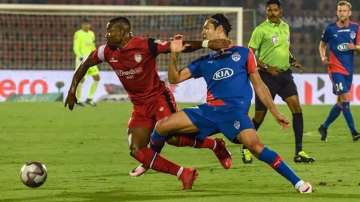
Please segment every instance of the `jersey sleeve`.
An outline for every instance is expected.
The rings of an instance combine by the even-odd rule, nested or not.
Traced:
[[[356,45],[360,45],[360,26],[357,26],[356,39],[355,38]]]
[[[259,49],[263,36],[261,30],[259,28],[255,28],[255,29],[252,34],[249,42],[248,46],[256,50],[257,49]]]
[[[104,62],[106,60],[105,57],[106,45],[102,45],[100,46],[93,52],[91,56],[93,60],[97,62],[98,63]]]
[[[321,39],[323,42],[328,43],[330,39],[330,30],[328,25],[323,32]]]
[[[204,58],[200,58],[192,62],[188,65],[188,67],[191,73],[193,78],[197,78],[202,77],[201,70],[201,66],[203,59]]]
[[[152,38],[149,38],[148,41],[148,45],[150,53],[154,56],[157,56],[158,54],[165,53],[169,53],[170,51],[170,42],[168,41],[156,40]]]
[[[255,56],[252,50],[252,49],[249,48],[248,57],[246,65],[247,71],[250,75],[250,73],[254,73],[256,72],[257,64]]]

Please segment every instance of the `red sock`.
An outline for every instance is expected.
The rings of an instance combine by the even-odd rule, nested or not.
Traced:
[[[177,176],[180,169],[180,166],[162,157],[160,154],[156,153],[152,150],[150,148],[144,147],[136,152],[135,157],[136,159],[146,167],[161,172],[166,173]],[[180,172],[179,175],[181,174]]]
[[[204,140],[200,141],[201,140],[196,140],[196,144],[195,147],[198,148],[207,148],[213,150],[215,145],[215,140],[210,138],[205,138]]]
[[[179,136],[179,145],[177,146],[181,147],[188,146],[198,148],[204,148],[213,149],[215,144],[215,140],[211,139],[212,138],[207,138],[203,140],[197,140],[195,137],[186,135],[183,135]]]
[[[179,137],[179,146],[189,146],[197,148],[206,148],[213,149],[213,148],[215,144],[215,140],[210,138],[207,138],[203,140],[197,140],[195,137],[184,135],[180,136]]]

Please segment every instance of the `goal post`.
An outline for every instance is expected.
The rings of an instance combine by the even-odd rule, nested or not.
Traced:
[[[204,21],[207,17],[216,13],[224,13],[229,19],[233,29],[230,33],[230,37],[237,45],[243,45],[243,9],[240,7],[192,7],[164,6],[134,6],[112,5],[101,6],[99,5],[43,5],[21,4],[0,4],[0,12],[1,24],[0,34],[2,45],[0,57],[0,69],[8,69],[73,70],[75,63],[74,55],[72,49],[73,35],[75,31],[79,29],[81,20],[86,17],[91,23],[96,36],[96,44],[100,45],[106,42],[104,36],[106,28],[106,22],[113,17],[120,16],[124,16],[128,17],[131,23],[134,35],[149,37],[166,40],[177,33],[184,34],[187,40],[202,40],[201,35],[201,31]],[[192,53],[186,54],[182,57],[182,63],[186,64],[197,57],[206,53],[206,49]],[[165,70],[169,58],[165,55],[158,57],[158,68]],[[109,69],[104,64],[102,69]]]

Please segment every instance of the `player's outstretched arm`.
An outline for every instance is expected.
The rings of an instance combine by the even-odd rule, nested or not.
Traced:
[[[71,85],[69,89],[68,94],[65,100],[65,104],[64,106],[70,108],[68,109],[73,110],[74,106],[77,102],[76,94],[76,90],[79,83],[82,79],[86,73],[89,68],[99,63],[95,61],[94,61],[91,56],[94,53],[91,53],[85,60],[85,61],[81,63],[79,67],[77,69],[73,77]]]
[[[182,36],[177,34],[171,42],[170,48],[171,50],[169,67],[168,68],[168,79],[171,84],[175,84],[179,83],[188,79],[192,77],[190,70],[186,68],[179,70],[177,69],[178,63],[178,59],[180,55],[180,52],[184,51],[185,47],[182,38]]]
[[[192,52],[198,50],[202,48],[209,48],[213,50],[220,50],[224,49],[229,48],[232,42],[230,41],[232,40],[224,39],[215,39],[213,40],[195,41],[184,41],[183,44],[185,45],[185,49],[181,52]]]
[[[252,83],[254,89],[257,95],[267,108],[272,114],[276,120],[281,126],[285,128],[289,127],[289,122],[286,117],[279,112],[276,106],[273,101],[271,94],[267,87],[262,80],[258,72],[256,71],[252,73],[251,72],[249,77]]]

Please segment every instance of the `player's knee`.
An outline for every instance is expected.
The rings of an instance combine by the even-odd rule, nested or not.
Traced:
[[[348,96],[347,98],[346,94],[341,94],[343,95],[339,95],[338,98],[338,102],[341,103],[348,102]]]
[[[252,141],[247,145],[246,146],[250,151],[250,152],[256,156],[259,156],[264,147],[265,146],[258,141]]]
[[[135,157],[137,152],[141,149],[139,146],[140,145],[131,144],[129,147],[130,152],[130,156]]]
[[[179,137],[177,136],[172,136],[170,137],[165,141],[169,144],[175,146],[179,146]]]
[[[160,120],[156,123],[155,128],[154,128],[156,132],[158,132],[160,134],[166,134],[167,132],[167,127],[168,123],[167,122],[167,118],[163,118],[165,119]]]

